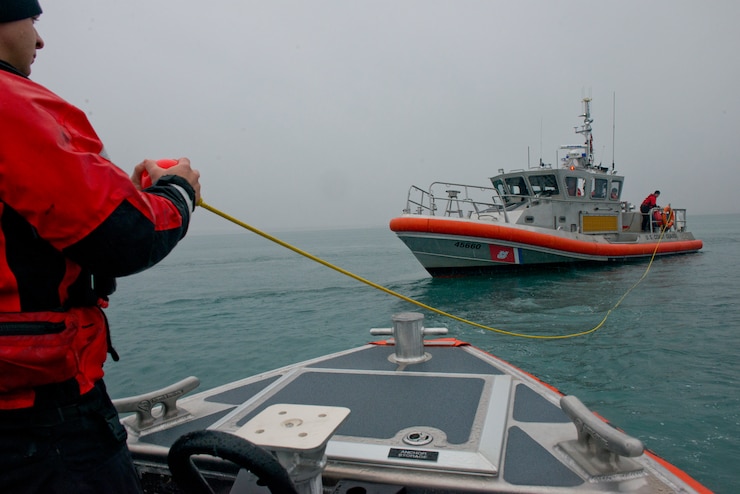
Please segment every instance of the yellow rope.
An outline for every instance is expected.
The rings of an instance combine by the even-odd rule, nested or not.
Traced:
[[[512,332],[491,327],[474,322],[454,315],[435,308],[391,290],[319,258],[229,215],[206,203],[201,199],[197,205],[235,224],[305,257],[356,280],[395,297],[442,316],[482,329],[509,336],[533,339],[545,339],[549,340],[570,338],[587,335],[596,331],[602,327],[611,313],[616,309],[633,289],[640,284],[647,275],[652,264],[665,230],[661,228],[661,234],[646,270],[640,279],[631,287],[625,293],[607,313],[598,325],[587,331],[563,335],[530,335]]]

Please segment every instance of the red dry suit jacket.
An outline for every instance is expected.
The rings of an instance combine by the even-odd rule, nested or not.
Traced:
[[[182,177],[166,176],[144,192],[137,190],[127,175],[107,159],[101,142],[82,111],[20,74],[7,64],[0,62],[0,409],[24,408],[34,405],[35,390],[38,386],[75,380],[81,393],[87,392],[103,375],[102,369],[108,348],[107,324],[99,305],[115,287],[115,277],[129,275],[150,267],[165,257],[186,233],[194,201],[194,190]]]
[[[657,196],[653,193],[651,194],[645,198],[641,205],[646,211],[644,212],[646,212],[655,207],[656,207],[657,203]]]

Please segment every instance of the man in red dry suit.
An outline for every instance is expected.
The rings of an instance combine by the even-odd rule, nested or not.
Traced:
[[[660,195],[660,191],[656,190],[645,198],[640,207],[640,210],[642,214],[642,231],[650,231],[650,215],[649,213],[651,209],[657,207],[657,199]]]
[[[103,308],[115,287],[115,278],[147,269],[163,259],[186,234],[190,217],[200,197],[199,174],[185,157],[167,171],[148,159],[136,166],[130,178],[107,158],[101,142],[82,111],[28,78],[37,51],[45,45],[34,25],[42,11],[37,0],[0,0],[0,493],[121,493],[142,492],[126,444],[126,434],[103,384],[103,364],[109,351],[115,360]],[[146,170],[155,184],[142,192],[138,183]]]

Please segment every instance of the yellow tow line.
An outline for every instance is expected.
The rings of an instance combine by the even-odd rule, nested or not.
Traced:
[[[663,236],[665,229],[661,228],[661,234],[646,270],[636,283],[632,285],[606,313],[602,320],[594,327],[586,331],[563,335],[531,335],[512,332],[491,327],[474,322],[437,309],[382,286],[346,270],[283,241],[240,220],[208,204],[201,199],[197,205],[239,226],[305,257],[347,276],[395,297],[442,316],[482,329],[505,335],[523,338],[549,340],[570,338],[587,335],[593,333],[602,327],[611,313],[620,305],[630,292],[640,284],[648,274]]]

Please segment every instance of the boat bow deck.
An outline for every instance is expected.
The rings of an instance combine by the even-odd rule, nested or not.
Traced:
[[[141,470],[167,476],[165,456],[174,439],[190,431],[208,429],[235,433],[256,415],[272,405],[285,404],[345,407],[351,410],[326,447],[327,462],[323,474],[324,492],[350,492],[351,486],[366,483],[383,486],[407,486],[409,492],[509,492],[653,492],[652,483],[666,484],[666,475],[655,476],[656,462],[639,450],[636,460],[614,453],[606,463],[585,461],[577,453],[579,435],[585,448],[593,450],[587,435],[577,429],[559,404],[562,396],[530,375],[486,353],[457,340],[447,338],[425,342],[418,363],[399,362],[394,338],[281,369],[179,400],[177,417],[161,418],[142,426],[134,415],[123,420],[131,432],[129,446]],[[593,431],[591,438],[606,435],[612,427],[601,424],[609,430]],[[588,412],[575,421],[582,424],[595,416]],[[681,492],[678,477],[667,482]],[[222,465],[212,469],[235,473]]]

